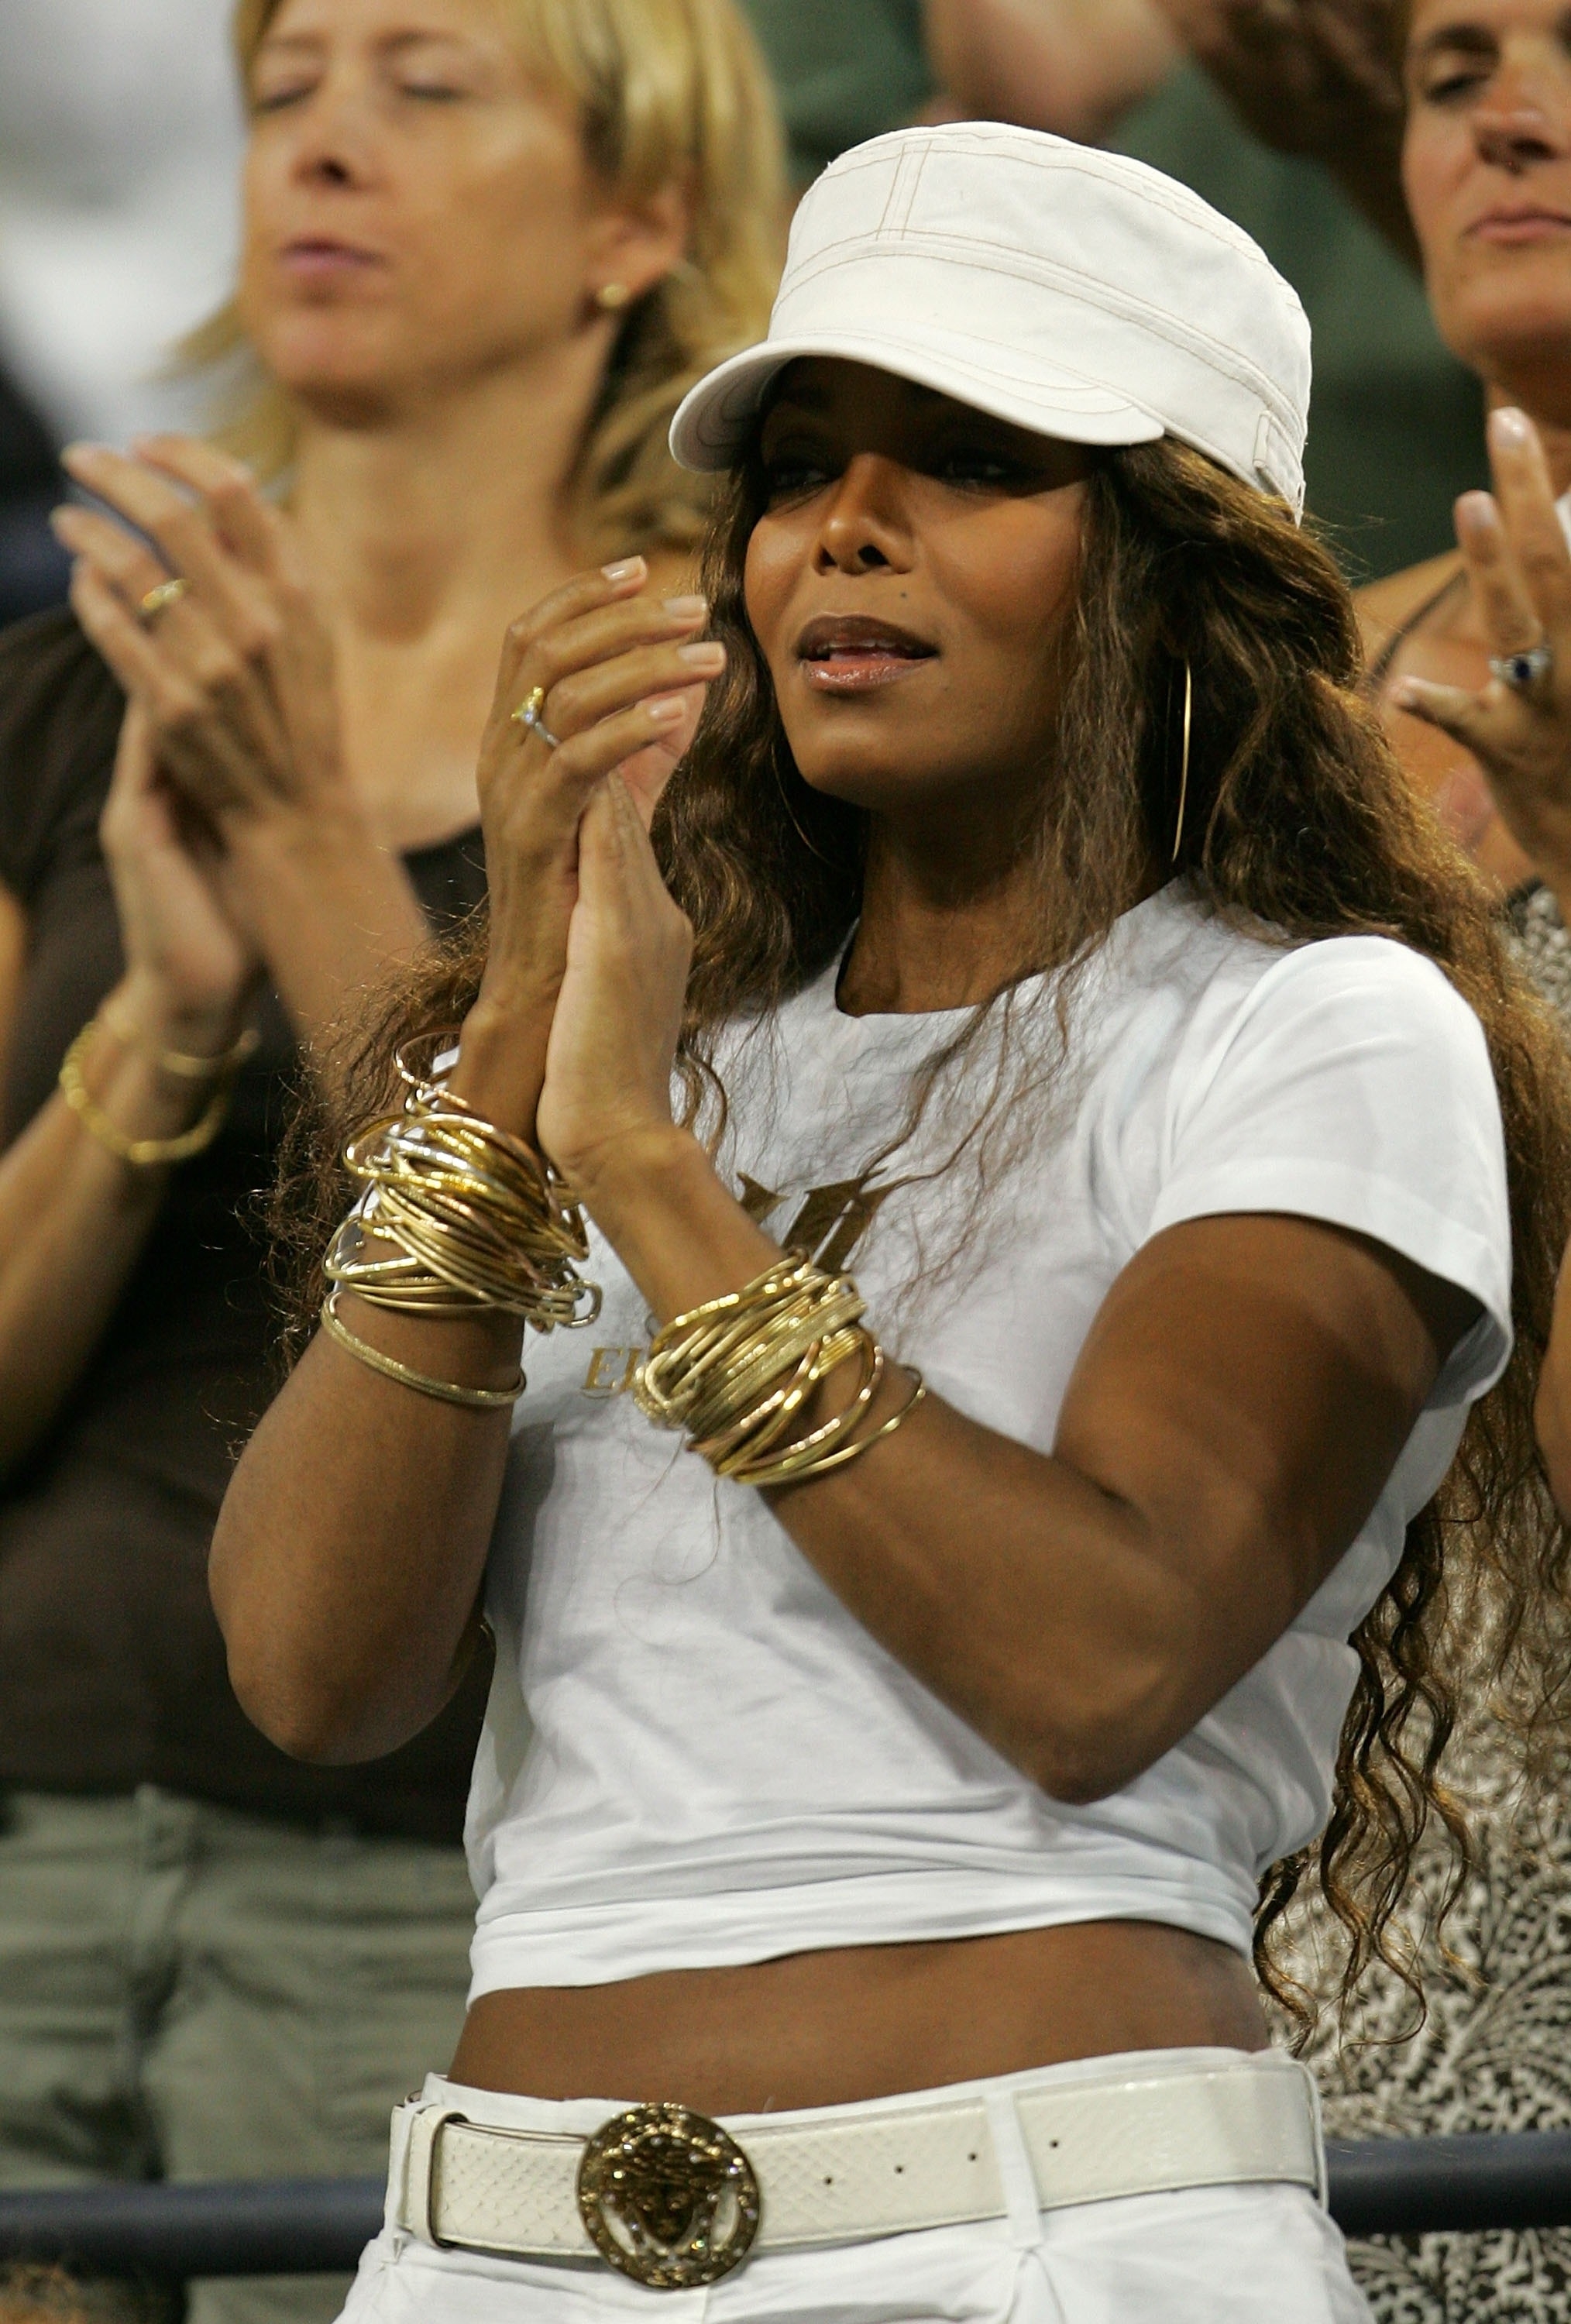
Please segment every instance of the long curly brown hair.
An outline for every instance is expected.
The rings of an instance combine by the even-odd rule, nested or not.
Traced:
[[[1040,888],[1040,940],[1018,978],[1053,966],[1072,981],[1173,851],[1185,666],[1193,673],[1193,752],[1177,865],[1214,908],[1260,937],[1286,945],[1355,933],[1392,937],[1436,962],[1481,1020],[1493,1065],[1504,1125],[1514,1242],[1514,1355],[1502,1381],[1473,1407],[1458,1458],[1441,1491],[1410,1526],[1399,1571],[1354,1638],[1360,1672],[1341,1740],[1332,1817],[1317,1849],[1277,1865],[1263,1883],[1255,1954],[1264,1982],[1292,2008],[1302,2001],[1272,1960],[1271,1939],[1311,1858],[1347,1938],[1344,1992],[1378,1956],[1418,1990],[1398,1912],[1420,1840],[1437,1824],[1465,1866],[1465,1821],[1443,1788],[1440,1766],[1464,1692],[1491,1684],[1534,1732],[1556,1735],[1571,1703],[1571,1616],[1566,1536],[1548,1491],[1531,1420],[1571,1194],[1571,1086],[1559,1031],[1505,951],[1491,893],[1405,781],[1365,693],[1353,604],[1331,558],[1287,511],[1167,438],[1102,457],[1088,478],[1076,642],[1058,747],[1034,838]],[[656,818],[655,842],[670,889],[694,924],[695,952],[679,1058],[697,1098],[721,1026],[778,1006],[846,945],[859,908],[866,830],[863,814],[811,790],[796,770],[743,599],[744,551],[765,500],[762,475],[751,459],[734,476],[706,546],[706,584],[730,664]],[[404,976],[333,1078],[332,1120],[320,1112],[297,1130],[274,1220],[310,1268],[347,1191],[333,1165],[346,1130],[386,1103],[392,1041],[459,1020],[479,985],[486,936],[478,922]]]

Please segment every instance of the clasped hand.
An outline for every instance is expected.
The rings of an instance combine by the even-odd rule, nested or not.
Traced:
[[[248,843],[263,832],[320,832],[325,817],[345,824],[354,814],[341,770],[332,646],[315,611],[291,530],[239,463],[194,439],[151,438],[134,458],[98,446],[76,446],[64,456],[69,473],[134,528],[91,508],[69,505],[55,512],[55,530],[74,557],[70,600],[83,629],[125,687],[130,706],[102,830],[129,967],[152,1017],[231,1022],[261,970],[262,947],[245,870]]]
[[[240,463],[193,438],[151,438],[133,458],[96,445],[71,447],[64,460],[72,477],[121,513],[144,540],[95,510],[71,505],[56,512],[56,531],[76,558],[70,598],[83,627],[144,715],[158,763],[226,840],[268,816],[319,812],[345,803],[331,643],[316,613],[293,535]],[[143,602],[172,575],[187,586],[184,593],[146,618]]]
[[[670,1131],[670,1080],[691,952],[691,929],[664,886],[648,833],[661,794],[693,736],[707,687],[725,668],[725,648],[698,637],[708,610],[700,597],[653,598],[641,558],[577,576],[513,626],[504,646],[496,696],[480,754],[479,788],[491,898],[490,949],[482,990],[465,1028],[454,1087],[500,1125],[533,1138],[593,1206],[596,1175],[647,1136]],[[517,711],[528,702],[539,705],[539,726],[521,723]]]

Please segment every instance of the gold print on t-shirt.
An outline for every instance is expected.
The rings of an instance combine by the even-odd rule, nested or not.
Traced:
[[[782,1240],[782,1247],[802,1253],[830,1273],[842,1272],[863,1240],[884,1201],[906,1181],[892,1181],[876,1187],[868,1187],[864,1175],[809,1191]],[[611,1398],[629,1391],[645,1349],[642,1346],[604,1345],[593,1347],[580,1392],[597,1398]],[[744,1212],[756,1224],[763,1225],[785,1198],[744,1173],[740,1176],[740,1200]]]
[[[873,1188],[866,1184],[869,1172],[854,1178],[809,1190],[781,1240],[783,1247],[801,1253],[829,1273],[843,1271],[864,1238],[884,1201],[906,1181],[892,1181]],[[784,1197],[742,1173],[741,1204],[753,1222],[763,1225]]]

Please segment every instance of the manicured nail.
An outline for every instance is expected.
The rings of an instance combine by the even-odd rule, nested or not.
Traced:
[[[1504,445],[1515,447],[1527,443],[1530,431],[1529,423],[1525,413],[1517,407],[1502,407],[1491,415],[1489,426],[1495,440]]]
[[[679,695],[651,698],[645,705],[646,714],[651,723],[657,724],[670,724],[679,722],[686,714],[688,706],[683,696]]]
[[[1391,688],[1387,699],[1396,709],[1405,711],[1411,710],[1420,698],[1410,682],[1403,680]]]
[[[678,649],[678,659],[695,670],[716,674],[725,667],[726,656],[725,646],[717,642],[705,641],[686,645]]]
[[[1498,532],[1500,521],[1498,510],[1492,494],[1476,490],[1462,495],[1455,505],[1455,516],[1459,535],[1468,535],[1478,540]]]
[[[603,576],[615,585],[620,585],[637,577],[642,578],[647,572],[646,562],[641,556],[607,564],[602,567]]]
[[[685,620],[698,618],[707,612],[707,600],[699,595],[688,595],[670,597],[663,601],[662,610],[673,619]]]

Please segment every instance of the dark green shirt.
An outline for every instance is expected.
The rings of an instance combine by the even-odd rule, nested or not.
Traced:
[[[923,39],[923,0],[743,0],[775,78],[796,174],[805,184],[841,152],[885,131],[909,124],[934,92]]]

